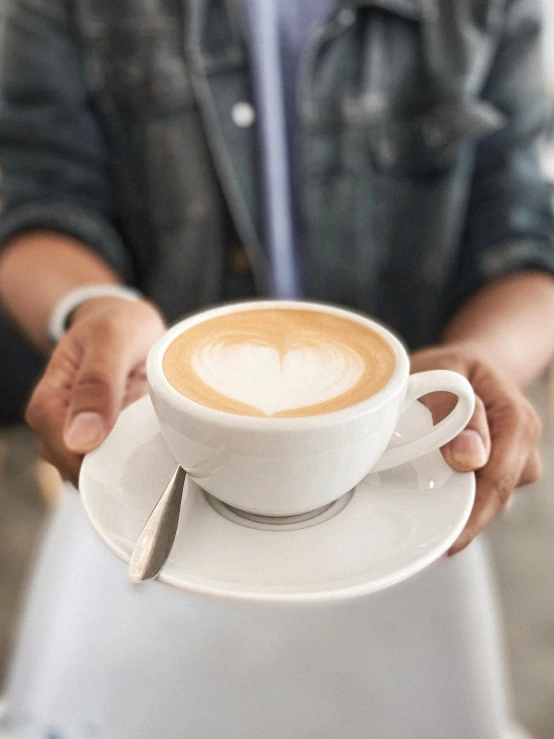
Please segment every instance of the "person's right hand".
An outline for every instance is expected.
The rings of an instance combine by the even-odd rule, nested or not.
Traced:
[[[73,312],[70,329],[56,347],[44,373],[31,398],[26,413],[26,421],[39,435],[39,454],[59,469],[63,476],[76,485],[83,455],[97,447],[108,435],[122,409],[148,392],[145,370],[145,361],[150,348],[165,331],[164,321],[154,306],[145,300],[133,301],[110,297],[90,299]]]

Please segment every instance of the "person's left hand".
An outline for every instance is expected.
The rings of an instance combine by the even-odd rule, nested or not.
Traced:
[[[458,372],[470,380],[476,395],[476,406],[474,415],[464,431],[441,450],[447,463],[457,471],[476,471],[477,487],[475,503],[466,527],[449,550],[449,554],[454,554],[465,548],[490,522],[497,513],[505,508],[515,488],[537,480],[540,476],[542,468],[537,445],[542,429],[541,423],[533,407],[517,387],[488,365],[471,350],[464,346],[446,345],[421,350],[411,355],[411,369],[412,373],[435,369],[446,369]],[[446,393],[433,393],[421,399],[432,412],[435,424],[451,411],[456,401],[453,395]]]

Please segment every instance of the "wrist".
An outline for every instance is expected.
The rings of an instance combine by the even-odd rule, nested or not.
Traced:
[[[136,290],[118,285],[108,284],[89,285],[89,284],[72,290],[65,294],[52,311],[48,325],[48,337],[52,344],[59,341],[68,329],[69,325],[89,312],[98,308],[107,301],[117,302],[128,301],[139,301],[142,296]]]
[[[162,334],[167,328],[165,318],[159,308],[147,298],[140,298],[136,300],[128,300],[112,296],[91,298],[78,306],[71,314],[69,318],[67,328],[71,327],[88,320],[101,319],[120,320],[126,324],[130,322],[134,325],[139,325],[145,328],[155,326]]]
[[[125,299],[113,296],[98,297],[89,298],[78,305],[67,315],[66,326],[67,329],[79,322],[88,318],[92,315],[116,311],[119,305],[129,303]]]

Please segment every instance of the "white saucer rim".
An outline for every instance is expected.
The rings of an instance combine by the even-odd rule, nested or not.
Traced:
[[[389,574],[365,583],[344,586],[331,590],[321,590],[303,593],[253,592],[227,591],[217,587],[190,582],[166,573],[162,570],[155,579],[159,582],[191,594],[199,595],[225,601],[236,601],[264,603],[295,604],[319,604],[333,602],[340,602],[387,589],[415,575],[435,562],[446,553],[462,531],[466,524],[474,504],[476,489],[475,473],[456,473],[454,474],[466,477],[471,488],[468,492],[466,504],[456,524],[448,535],[412,564],[401,568],[393,575]],[[81,492],[81,500],[86,514],[95,532],[112,553],[125,563],[129,563],[130,557],[127,552],[107,535],[96,519],[92,508],[88,502],[86,493]],[[79,490],[86,478],[92,459],[87,454],[82,463],[79,479]],[[136,403],[146,400],[142,397]]]
[[[410,566],[404,567],[395,575],[387,575],[369,582],[326,591],[324,590],[307,593],[265,593],[230,591],[225,591],[213,586],[205,586],[189,582],[184,584],[183,580],[168,574],[163,571],[155,578],[159,582],[188,593],[205,596],[225,601],[267,602],[284,604],[288,603],[317,604],[335,601],[340,602],[387,589],[415,575],[437,561],[451,546],[462,531],[472,510],[475,494],[475,477],[470,473],[464,473],[472,476],[472,493],[464,510],[464,515],[453,529],[451,534]],[[103,542],[119,559],[128,565],[130,558],[126,552],[102,532],[84,498],[82,498],[85,511],[94,530]]]

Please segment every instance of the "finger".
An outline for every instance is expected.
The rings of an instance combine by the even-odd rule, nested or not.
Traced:
[[[477,487],[474,507],[463,531],[447,553],[451,556],[465,549],[478,534],[486,528],[498,512],[508,504],[513,490],[516,484],[515,479],[507,475],[501,479],[495,479],[484,477],[477,480]]]
[[[64,476],[74,480],[78,462],[71,453],[66,450],[63,440],[63,428],[68,406],[69,392],[72,384],[71,378],[77,367],[76,359],[71,352],[66,350],[60,344],[54,352],[42,378],[35,388],[27,407],[25,415],[25,419],[29,425],[37,434],[39,442],[39,451],[42,457],[56,466]]]
[[[534,419],[534,411],[523,403],[515,403],[503,394],[499,402],[490,404],[489,421],[493,443],[489,461],[485,467],[477,473],[477,486],[475,503],[465,529],[448,553],[455,554],[467,546],[474,537],[488,525],[497,512],[504,509],[510,500],[511,494],[522,478],[525,469],[534,449],[540,430],[540,422]]]
[[[149,390],[147,382],[143,381],[144,382],[134,383],[127,391],[124,398],[122,407],[125,408],[141,398],[148,394]]]
[[[70,481],[76,488],[78,485],[79,473],[83,458],[82,455],[76,455],[66,451],[62,443],[49,443],[44,440],[39,440],[38,451],[40,457],[56,467],[60,472],[63,478]]]
[[[65,479],[69,480],[73,485],[77,486],[83,455],[72,453],[66,448],[63,438],[63,425],[56,422],[56,417],[61,415],[57,413],[53,413],[51,405],[47,407],[41,400],[39,395],[38,407],[43,409],[42,415],[34,411],[35,421],[38,416],[44,419],[41,425],[42,437],[39,441],[39,455],[59,469]],[[123,405],[126,406],[148,393],[148,387],[145,374],[144,367],[140,367],[130,373]],[[61,417],[65,417],[65,408]],[[33,415],[33,411],[29,410],[30,415]]]
[[[537,481],[542,475],[543,467],[541,458],[538,449],[534,449],[525,466],[520,479],[517,485],[517,488],[524,486]],[[510,498],[510,500],[502,507],[501,511],[508,510],[511,502],[514,498]]]
[[[107,321],[103,326],[95,329],[95,334],[86,341],[84,353],[72,388],[64,432],[65,445],[72,453],[85,454],[95,448],[105,439],[112,427],[123,402],[127,377],[130,369],[129,358],[129,350],[121,333]]]
[[[63,351],[62,347],[58,346],[54,352],[46,368],[44,375],[36,386],[27,405],[25,413],[25,420],[31,428],[40,434],[47,428],[54,424],[62,425],[66,412],[68,395],[71,385],[71,378],[75,373],[77,366],[75,358],[68,352]]]
[[[520,479],[518,483],[518,487],[535,482],[541,478],[543,470],[543,466],[539,450],[535,448],[529,458],[524,468]]]
[[[458,471],[472,471],[480,469],[485,466],[489,458],[491,447],[491,441],[486,411],[483,402],[477,396],[474,413],[466,427],[458,436],[441,449],[445,461],[454,469]],[[442,392],[429,394],[422,399],[431,412],[434,424],[436,424],[445,418],[454,408],[457,401],[454,395]]]
[[[149,390],[144,364],[142,364],[130,373],[127,382],[122,407],[126,407],[142,397],[148,394]]]
[[[446,462],[454,469],[458,471],[475,471],[484,467],[488,462],[491,451],[491,440],[486,410],[481,399],[477,396],[474,413],[466,427],[461,433],[441,449]]]

